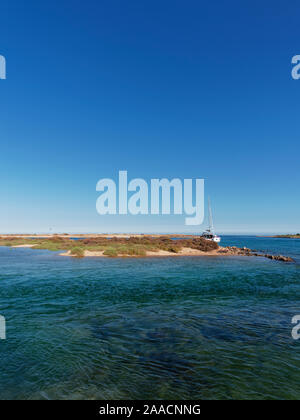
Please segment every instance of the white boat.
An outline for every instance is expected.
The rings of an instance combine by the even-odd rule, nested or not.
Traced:
[[[205,230],[201,236],[203,238],[207,240],[213,241],[219,243],[221,240],[220,236],[216,235],[214,232],[213,221],[211,208],[210,199],[208,199],[209,217],[209,227],[206,231]]]

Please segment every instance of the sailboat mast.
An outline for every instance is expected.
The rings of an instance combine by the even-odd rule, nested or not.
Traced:
[[[208,198],[208,202],[209,214],[209,229],[212,234],[214,234],[214,231],[213,220],[211,207],[210,198]]]

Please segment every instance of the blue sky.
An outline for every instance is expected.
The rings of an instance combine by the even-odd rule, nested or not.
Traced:
[[[291,73],[293,55],[300,54],[299,31],[300,6],[298,1],[217,1],[210,4],[203,1],[75,1],[2,1],[0,27],[0,53],[7,59],[7,80],[0,80],[0,198],[0,232],[65,232],[179,232],[203,230],[203,226],[192,228],[184,225],[184,216],[99,216],[96,211],[96,183],[101,178],[116,178],[119,170],[127,170],[129,178],[205,178],[206,193],[211,197],[217,230],[221,233],[275,233],[300,231],[299,163],[300,147],[299,119],[300,111],[300,80],[292,80]]]

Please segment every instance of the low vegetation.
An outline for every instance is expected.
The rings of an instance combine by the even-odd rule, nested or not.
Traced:
[[[206,252],[218,249],[218,245],[214,242],[206,240],[200,237],[184,238],[175,240],[168,236],[153,237],[149,236],[123,238],[119,237],[105,238],[107,237],[98,237],[84,238],[75,240],[65,236],[54,235],[46,238],[41,238],[33,236],[29,238],[12,236],[8,238],[0,237],[0,246],[8,246],[33,245],[35,249],[45,249],[53,251],[66,251],[70,250],[71,255],[78,258],[84,257],[84,251],[99,252],[103,252],[103,255],[111,257],[124,256],[145,256],[148,251],[156,252],[162,250],[177,254],[183,248],[190,248]]]

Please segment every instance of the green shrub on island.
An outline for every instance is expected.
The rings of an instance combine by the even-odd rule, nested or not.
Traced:
[[[71,249],[71,255],[74,257],[79,258],[83,258],[84,256],[84,249],[80,247],[75,247]]]
[[[115,248],[111,247],[109,247],[104,251],[103,255],[110,257],[117,257],[118,255],[118,254]]]
[[[165,249],[166,251],[174,253],[178,253],[180,251],[180,247],[179,247],[175,245],[168,245]]]

